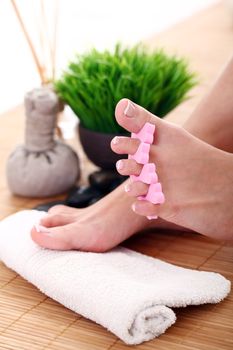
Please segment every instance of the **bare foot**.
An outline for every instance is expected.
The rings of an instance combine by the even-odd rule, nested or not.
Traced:
[[[32,239],[41,246],[46,248],[62,250],[77,249],[87,251],[103,252],[110,249],[126,239],[133,234],[149,226],[148,220],[134,213],[131,209],[133,199],[127,196],[124,191],[124,187],[120,186],[115,190],[98,202],[91,206],[83,209],[76,209],[63,206],[56,206],[50,209],[48,215],[43,218],[40,223],[45,228],[41,228],[41,232],[37,232],[34,226],[31,232]]]
[[[150,152],[150,161],[156,164],[159,180],[162,184],[166,200],[163,205],[154,205],[145,201],[136,200],[132,207],[137,214],[144,216],[150,216],[157,215],[165,220],[185,227],[208,236],[224,239],[232,239],[233,215],[232,211],[233,205],[233,155],[213,147],[196,138],[183,129],[158,118],[141,107],[123,98],[116,107],[116,118],[119,124],[131,132],[138,132],[147,121],[156,125],[155,140]],[[119,154],[134,154],[139,146],[140,140],[124,137],[115,137],[111,145],[113,150]],[[118,164],[118,171],[123,175],[140,174],[142,166],[131,160],[121,160]],[[126,191],[130,196],[135,197],[146,194],[149,187],[141,182],[136,182],[127,186]]]
[[[124,190],[124,185],[122,185],[98,202],[91,206],[83,209],[72,208],[67,206],[59,205],[52,207],[46,216],[41,220],[40,224],[45,227],[41,229],[48,232],[37,232],[34,226],[31,232],[32,238],[39,245],[46,248],[62,250],[77,249],[87,251],[91,251],[100,252],[108,250],[117,245],[132,235],[142,230],[155,226],[155,222],[150,221],[145,218],[134,213],[131,208],[134,199],[127,196]],[[179,228],[176,225],[164,222],[163,220],[156,220],[156,227],[165,228]],[[184,230],[184,228],[179,229]]]
[[[191,165],[194,161],[196,156],[200,159],[200,153],[198,153],[198,147],[195,147],[196,152],[189,154],[185,151],[187,162],[184,166],[183,153],[176,153],[174,146],[175,145],[178,152],[178,145],[182,152],[186,149],[186,141],[188,145],[194,141],[188,133],[183,132],[182,140],[185,140],[185,146],[181,141],[176,145],[177,133],[182,133],[182,129],[176,127],[164,122],[141,109],[140,117],[131,120],[124,116],[122,112],[126,104],[126,100],[121,100],[116,109],[118,121],[128,130],[137,132],[148,119],[156,122],[158,131],[162,124],[164,132],[158,135],[155,148],[152,155],[156,162],[160,178],[163,185],[166,197],[168,198],[167,189],[173,186],[173,191],[174,203],[170,205],[170,212],[166,215],[160,215],[180,224],[176,224],[161,219],[150,221],[144,217],[134,213],[131,209],[131,207],[136,198],[127,195],[124,190],[124,185],[122,185],[98,202],[90,207],[83,209],[76,209],[64,206],[56,206],[50,209],[48,215],[41,220],[42,230],[48,232],[37,232],[34,227],[31,232],[32,238],[35,242],[43,247],[62,250],[75,249],[100,252],[110,249],[134,234],[141,230],[152,227],[159,227],[184,229],[182,223],[183,222],[189,221],[187,227],[191,226],[192,217],[195,207],[199,205],[192,197],[197,185],[205,188],[205,184],[201,180],[202,172],[195,177],[200,181],[195,181],[194,188],[190,188],[189,199],[189,210],[190,220],[182,220],[182,216],[177,221],[174,215],[174,211],[177,212],[184,192],[177,192],[175,187],[179,185],[181,181],[174,170],[179,166],[186,170],[183,182],[184,189],[191,184],[185,180],[193,176],[191,169]],[[168,155],[171,172],[170,177],[167,171],[163,178],[163,164],[159,161],[159,157],[164,155],[166,149],[170,149]],[[126,147],[120,143],[117,145],[112,145],[114,150],[119,153],[130,152],[127,145],[131,144],[131,140],[126,139]],[[215,163],[215,153],[211,154],[210,163],[214,163],[214,172],[218,177],[221,170],[220,165]],[[131,173],[135,166],[136,172],[141,170],[137,165],[130,163],[133,168],[127,169],[122,169],[122,174]],[[218,195],[219,189],[212,190],[213,202],[219,200]],[[202,142],[199,148],[202,153],[202,145],[205,150],[207,146]],[[225,184],[225,191],[222,193],[228,192],[229,185]],[[205,159],[203,159],[201,164],[206,168]],[[217,157],[222,159],[222,154],[221,150]],[[216,237],[220,236],[223,230],[219,230],[219,236],[217,231]],[[176,156],[171,157],[171,148]],[[165,150],[157,153],[157,148]],[[230,206],[226,211],[230,214]],[[221,216],[221,212],[217,212],[217,216]],[[195,144],[199,141],[195,138]],[[232,175],[232,168],[229,174]],[[117,148],[123,146],[123,149]],[[168,208],[167,202],[165,208]],[[171,135],[172,139],[168,140]],[[222,169],[223,175],[225,170]]]

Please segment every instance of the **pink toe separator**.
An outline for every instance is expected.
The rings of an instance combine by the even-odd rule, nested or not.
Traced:
[[[165,200],[164,194],[163,194],[161,185],[159,182],[156,184],[151,184],[148,191],[146,197],[145,195],[145,199],[154,204],[163,204]]]
[[[132,138],[136,138],[140,140],[140,141],[145,143],[152,144],[153,142],[155,129],[155,125],[152,124],[148,122],[147,121],[138,133],[132,133],[131,136]]]
[[[164,193],[163,195],[161,183],[157,183],[155,184],[150,184],[147,194],[144,196],[139,196],[138,199],[141,200],[146,200],[154,204],[163,204],[165,200]]]
[[[154,204],[163,204],[165,201],[165,197],[162,191],[162,187],[160,183],[155,183],[157,184],[150,184],[147,194],[144,196],[139,196],[138,199],[141,200],[146,200]],[[159,218],[156,216],[147,216],[147,218],[150,220]]]
[[[149,159],[150,144],[145,143],[141,142],[137,150],[133,155],[129,155],[129,159],[134,159],[137,163],[141,164],[145,164],[148,163]]]
[[[129,159],[133,159],[140,164],[147,164],[149,160],[149,156],[150,146],[153,142],[154,137],[155,125],[151,124],[152,123],[147,122],[141,129],[138,133],[132,133],[131,136],[132,138],[136,138],[140,140],[141,142],[139,146],[137,151],[133,155],[129,155]]]
[[[146,163],[148,164],[144,164],[144,165],[139,176],[133,175],[130,177],[133,182],[140,181],[146,184],[158,183],[158,177],[155,171],[156,169],[155,164],[153,163]]]
[[[141,200],[146,200],[154,204],[163,204],[165,200],[164,194],[163,194],[161,185],[158,181],[158,177],[156,173],[156,168],[154,163],[148,163],[149,157],[150,146],[153,142],[154,139],[155,125],[151,124],[152,123],[147,122],[141,129],[138,133],[132,133],[130,137],[139,139],[141,142],[138,149],[134,155],[129,155],[129,159],[134,159],[138,163],[144,165],[139,176],[131,175],[130,177],[133,182],[140,181],[146,184],[150,185],[147,194],[144,196],[139,196],[138,199]],[[146,217],[150,220],[155,219],[159,217],[151,215]]]

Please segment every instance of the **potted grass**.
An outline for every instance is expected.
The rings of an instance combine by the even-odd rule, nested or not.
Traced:
[[[109,145],[112,138],[117,134],[125,134],[125,130],[117,124],[114,115],[115,106],[121,98],[126,97],[162,118],[186,98],[188,92],[195,84],[195,75],[189,71],[186,59],[168,55],[161,49],[151,52],[141,45],[130,48],[124,48],[118,43],[113,51],[100,52],[94,49],[84,55],[78,55],[71,61],[59,80],[55,81],[54,86],[56,92],[63,101],[68,104],[79,119],[79,134],[83,148],[90,160],[103,169],[113,169],[118,158],[111,150]]]

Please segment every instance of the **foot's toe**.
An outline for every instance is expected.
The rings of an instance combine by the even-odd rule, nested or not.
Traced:
[[[65,205],[56,205],[52,207],[48,210],[49,215],[50,214],[77,214],[79,210],[77,208],[73,208]]]
[[[142,216],[149,216],[151,217],[160,216],[161,206],[159,205],[155,205],[147,201],[143,200],[137,200],[132,206],[132,210],[136,213]]]
[[[140,141],[136,139],[133,139],[129,137],[123,137],[118,136],[114,137],[111,143],[111,147],[114,152],[118,154],[134,154],[137,150],[140,144]]]
[[[31,236],[33,240],[34,241],[39,245],[42,247],[51,249],[60,250],[69,250],[74,248],[73,243],[73,237],[72,237],[74,234],[72,225],[74,225],[75,224],[72,224],[68,225],[52,227],[49,227],[49,228],[39,225],[34,226],[31,231]]]
[[[148,190],[148,185],[140,181],[136,181],[138,182],[129,183],[125,184],[125,192],[131,196],[134,197],[143,196],[147,194]]]
[[[99,249],[98,235],[93,235],[88,231],[81,225],[76,221],[66,224],[53,227],[46,227],[39,224],[34,226],[31,231],[31,236],[34,241],[39,245],[45,248],[53,249],[58,250],[69,250],[73,249],[82,250],[90,250],[94,251]]]
[[[156,124],[157,127],[161,124],[161,120],[140,106],[134,103],[127,99],[123,99],[118,102],[115,112],[117,122],[124,128],[130,132],[138,133],[137,132],[143,127],[146,122],[148,122],[152,124]]]
[[[71,223],[75,221],[75,217],[74,214],[49,214],[45,216],[40,220],[40,225],[47,227],[63,226],[64,225]]]
[[[31,229],[31,236],[34,242],[35,242],[42,247],[54,250],[78,250],[82,251],[103,252],[112,247],[113,246],[111,242],[107,241],[105,235],[104,237],[96,232],[93,233],[87,226],[76,221],[69,224],[61,226],[51,227],[46,227],[39,225],[37,225]],[[105,238],[105,241],[102,239]]]
[[[118,172],[122,175],[126,176],[133,175],[137,175],[137,177],[140,173],[142,168],[142,165],[138,164],[135,160],[131,159],[123,159],[118,161],[117,160],[116,167]]]
[[[72,229],[76,218],[72,215],[56,214],[48,214],[40,220],[39,224],[37,224],[32,228],[31,232],[31,236],[34,241],[41,246],[46,248],[62,250],[68,250],[73,248],[73,237],[76,232]]]

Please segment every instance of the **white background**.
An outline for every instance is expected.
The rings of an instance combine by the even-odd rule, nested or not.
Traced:
[[[75,52],[83,52],[94,46],[99,49],[112,48],[117,41],[121,41],[126,44],[133,44],[145,38],[166,28],[215,2],[214,0],[145,0],[141,1],[135,0],[58,0],[59,6],[59,19],[57,47],[57,68],[58,74]],[[24,37],[12,7],[10,0],[0,0],[0,107],[0,113],[21,102],[26,91],[41,84],[27,44]],[[17,0],[18,6],[26,23],[28,29],[34,41],[38,40],[38,17],[37,13],[38,0]],[[48,30],[52,28],[52,15],[54,0],[46,0],[46,7]]]

